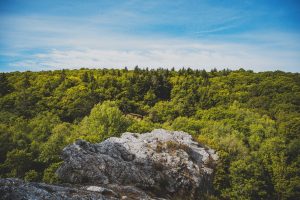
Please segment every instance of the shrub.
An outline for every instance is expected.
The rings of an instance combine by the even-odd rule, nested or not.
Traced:
[[[24,180],[27,181],[38,181],[39,180],[39,176],[37,172],[34,170],[29,170],[29,171],[25,173],[25,175]]]

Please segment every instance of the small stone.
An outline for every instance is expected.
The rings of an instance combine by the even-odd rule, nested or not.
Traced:
[[[90,186],[85,189],[89,191],[99,192],[103,192],[105,189],[101,187],[97,186]]]

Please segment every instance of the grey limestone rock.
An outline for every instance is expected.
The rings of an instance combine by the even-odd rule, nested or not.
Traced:
[[[41,183],[25,182],[19,179],[7,178],[9,179],[0,179],[0,195],[1,199],[8,200],[82,200],[88,199],[91,200],[114,200],[119,199],[117,195],[113,191],[109,190],[96,191],[91,191],[85,188],[76,187],[72,186],[73,187],[63,186],[52,185]]]
[[[202,146],[193,140],[191,136],[185,132],[175,131],[167,131],[160,128],[149,133],[140,134],[132,133],[124,133],[120,138],[112,137],[98,144],[92,144],[82,140],[79,140],[63,149],[63,158],[64,162],[57,172],[58,176],[65,182],[76,184],[91,184],[99,186],[113,185],[129,186],[143,190],[151,196],[160,197],[168,199],[200,199],[211,190],[211,182],[213,174],[214,163],[218,158],[214,150]]]
[[[84,185],[86,186],[70,184],[52,185],[43,183],[27,182],[19,179],[11,178],[6,179],[0,179],[0,199],[7,200],[118,200],[122,199],[131,200],[159,200],[160,198],[151,197],[143,191],[137,188],[131,186],[109,185],[105,187],[90,185]]]

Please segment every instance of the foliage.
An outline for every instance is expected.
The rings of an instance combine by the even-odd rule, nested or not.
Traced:
[[[39,160],[46,163],[52,162],[56,162],[60,161],[59,154],[60,156],[61,149],[63,149],[66,145],[70,143],[71,132],[72,133],[73,132],[73,128],[71,124],[65,122],[60,124],[59,124],[52,129],[52,133],[47,141],[41,145],[40,151]]]
[[[144,133],[149,132],[156,128],[160,128],[161,127],[160,124],[153,123],[153,122],[148,119],[144,119],[142,120],[133,120],[131,125],[127,128],[127,131],[135,133]]]
[[[119,134],[126,131],[130,124],[130,120],[126,118],[118,108],[115,102],[109,101],[103,102],[105,103],[95,105],[91,111],[90,115],[84,118],[79,125],[77,129],[78,133],[79,133],[78,137],[87,140],[91,142],[98,142],[103,140],[112,136],[119,136]]]
[[[58,183],[60,181],[58,177],[55,173],[58,168],[61,164],[61,162],[57,162],[59,163],[53,163],[46,169],[45,170],[43,174],[44,174],[43,177],[43,182],[48,183]]]
[[[32,182],[33,181],[37,181],[39,179],[38,174],[35,170],[28,170],[30,171],[26,172],[24,179],[26,181],[31,181]]]
[[[118,136],[123,132],[148,132],[155,128],[163,128],[186,131],[202,144],[216,149],[220,158],[213,182],[215,193],[207,199],[297,199],[300,195],[300,147],[300,75],[296,73],[286,73],[281,71],[256,73],[242,69],[235,71],[227,70],[206,72],[205,70],[193,70],[183,68],[177,71],[164,69],[150,70],[137,67],[133,70],[99,69],[62,70],[37,72],[16,72],[0,74],[0,177],[19,177],[29,181],[60,182],[54,173],[61,163],[60,154],[62,148],[80,138],[93,142],[99,142],[111,136]],[[165,144],[171,148],[181,148],[170,144]]]

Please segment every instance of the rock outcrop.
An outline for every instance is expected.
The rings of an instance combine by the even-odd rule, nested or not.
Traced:
[[[167,131],[162,129],[158,129],[151,132],[142,134],[128,133],[124,133],[120,138],[114,137],[108,139],[98,144],[92,144],[83,140],[79,140],[63,149],[62,157],[64,161],[60,168],[57,170],[57,174],[63,182],[79,186],[71,188],[59,186],[45,186],[45,184],[18,183],[22,188],[27,184],[31,187],[42,188],[48,187],[55,194],[63,195],[67,198],[73,199],[82,194],[85,199],[194,199],[203,199],[205,195],[211,191],[211,182],[213,174],[213,169],[217,156],[214,150],[204,147],[192,140],[192,137],[187,133],[175,131]],[[74,191],[72,194],[70,194],[70,190]],[[94,197],[88,195],[99,195]]]
[[[98,191],[94,190],[91,190],[87,187],[69,187],[65,185],[63,186],[52,185],[41,183],[25,182],[19,179],[8,178],[10,179],[0,179],[0,199],[11,200],[83,200],[115,200],[119,199],[116,193],[110,190],[98,187]]]

